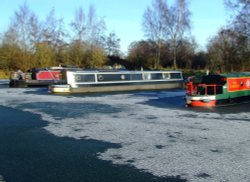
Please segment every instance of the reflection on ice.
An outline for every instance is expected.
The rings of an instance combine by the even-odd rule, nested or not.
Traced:
[[[226,114],[207,112],[195,112],[190,110],[163,108],[145,104],[151,99],[162,99],[170,97],[178,97],[184,94],[183,91],[148,92],[115,94],[77,97],[73,96],[64,96],[44,94],[26,94],[24,89],[15,89],[0,89],[0,96],[1,104],[7,106],[30,111],[41,115],[43,119],[49,122],[48,126],[45,129],[57,136],[62,137],[66,136],[78,139],[87,138],[121,144],[120,148],[110,149],[103,153],[99,153],[98,158],[105,160],[109,160],[116,164],[126,164],[131,165],[139,169],[148,171],[157,176],[175,176],[179,175],[191,181],[248,181],[250,174],[250,144],[249,140],[250,136],[249,130],[250,122],[250,117],[249,113],[238,113]]]

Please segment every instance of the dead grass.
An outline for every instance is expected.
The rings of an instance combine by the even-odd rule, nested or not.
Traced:
[[[8,79],[10,75],[10,72],[5,70],[0,70],[0,79]]]

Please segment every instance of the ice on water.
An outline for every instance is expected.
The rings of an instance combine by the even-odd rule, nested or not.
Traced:
[[[44,128],[58,137],[68,136],[77,139],[88,138],[108,142],[120,144],[121,148],[111,148],[104,152],[97,155],[100,159],[112,161],[115,164],[127,164],[135,167],[141,170],[149,172],[157,176],[175,176],[179,175],[184,179],[191,181],[249,181],[250,177],[250,117],[249,113],[225,114],[197,112],[183,109],[172,109],[156,107],[145,104],[149,99],[180,96],[185,94],[181,91],[143,92],[136,94],[131,93],[81,96],[65,96],[45,94],[36,94],[35,89],[27,93],[27,89],[7,89],[0,89],[0,95],[1,105],[17,108],[36,113],[41,115],[43,119],[50,123]]]
[[[8,85],[9,81],[10,80],[4,79],[0,79],[0,85]]]

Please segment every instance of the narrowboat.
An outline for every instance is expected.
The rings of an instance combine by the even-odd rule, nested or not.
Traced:
[[[117,70],[90,70],[88,71],[84,70],[78,71],[64,70],[62,73],[62,80],[64,80],[64,84],[53,84],[49,86],[49,91],[53,93],[76,93],[99,92],[127,91],[140,90],[148,90],[167,89],[182,88],[183,84],[183,79],[182,72],[178,71],[139,71]]]
[[[186,102],[187,106],[196,107],[212,107],[220,105],[226,105],[236,103],[250,101],[250,73],[232,73],[230,74],[225,74],[209,75],[203,76],[200,82],[196,83],[191,79],[187,81],[186,88]]]
[[[60,82],[61,78],[61,70],[64,68],[60,67],[52,67],[48,69],[39,69],[33,68],[27,72],[25,73],[24,73],[20,70],[19,70],[16,72],[11,72],[10,77],[9,86],[12,87],[24,87],[43,86],[48,86],[49,84],[56,83]]]

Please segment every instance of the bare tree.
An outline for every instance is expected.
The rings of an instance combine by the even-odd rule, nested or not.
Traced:
[[[34,52],[35,50],[36,44],[40,42],[41,40],[41,32],[42,26],[38,19],[38,17],[33,13],[32,13],[29,19],[29,24],[30,28],[29,33],[30,43],[31,51]]]
[[[48,66],[57,63],[74,63],[80,66],[87,66],[92,67],[97,66],[99,67],[106,62],[105,53],[106,38],[105,34],[106,28],[104,18],[97,18],[94,6],[89,6],[88,14],[84,14],[82,7],[76,12],[74,21],[70,24],[74,32],[74,36],[71,40],[67,40],[68,34],[65,28],[63,18],[56,18],[54,9],[53,7],[43,22],[39,21],[38,17],[31,11],[26,3],[23,3],[14,13],[14,15],[6,32],[1,33],[0,52],[1,66],[6,62],[6,68],[14,69],[18,67],[26,70],[34,66]]]
[[[165,11],[164,20],[164,25],[165,23],[164,30],[166,38],[171,40],[171,45],[173,52],[173,66],[176,70],[177,66],[177,59],[176,61],[177,56],[177,52],[179,44],[177,43],[180,42],[184,37],[185,33],[189,32],[190,28],[190,16],[191,14],[188,8],[187,1],[188,0],[176,0],[176,4],[173,6],[167,11]]]
[[[89,8],[88,14],[87,29],[88,37],[88,41],[91,47],[100,47],[98,46],[104,47],[105,43],[105,38],[106,24],[103,18],[99,18],[96,16],[96,12],[94,7],[92,4]]]
[[[115,33],[113,32],[111,33],[106,37],[105,46],[106,51],[109,56],[119,56],[120,48],[120,39],[118,38],[117,37]]]
[[[248,71],[250,68],[250,1],[248,0],[225,0],[226,5],[229,9],[232,16],[232,21],[231,21],[229,26],[230,26],[231,31],[235,32],[235,36],[237,40],[238,54],[241,57],[237,58],[242,62],[244,62],[244,66],[248,65]],[[242,68],[242,69],[246,69],[247,67],[246,68]]]
[[[45,20],[43,24],[43,42],[47,42],[49,45],[54,46],[56,44],[57,30],[58,25],[58,21],[55,16],[55,10],[56,9],[52,8]]]
[[[137,41],[139,42],[134,42],[130,44],[129,49],[128,58],[129,62],[133,64],[135,70],[136,69],[140,69],[141,67],[146,68],[155,68],[155,64],[156,46],[156,42],[154,41]],[[161,52],[163,51],[161,50],[160,50]]]
[[[88,10],[88,14],[86,16],[82,8],[76,11],[75,18],[70,24],[75,34],[74,36],[75,40],[73,41],[73,45],[77,50],[73,51],[78,54],[71,55],[76,58],[75,59],[77,65],[84,66],[88,66],[92,67],[95,65],[100,67],[100,63],[96,64],[95,63],[91,64],[90,61],[93,61],[92,57],[97,57],[100,61],[104,50],[104,43],[105,43],[104,34],[105,29],[106,29],[104,20],[102,19],[98,19],[96,16],[95,10],[94,6],[91,5]],[[100,49],[103,49],[103,51],[100,51]],[[85,52],[87,54],[84,56]],[[98,56],[96,55],[101,54]],[[96,52],[94,51],[97,50]]]
[[[20,44],[21,48],[25,51],[27,51],[29,43],[28,41],[29,31],[28,33],[29,28],[28,25],[29,27],[28,21],[29,23],[30,13],[31,13],[29,8],[27,4],[25,2],[24,4],[20,6],[18,11],[15,11],[15,16],[13,22],[14,23],[13,26],[17,29],[20,40]]]
[[[143,18],[143,27],[147,37],[157,42],[157,49],[158,49],[157,53],[156,66],[159,65],[161,44],[162,40],[171,40],[171,44],[173,55],[173,66],[176,70],[177,66],[177,60],[176,62],[177,55],[178,43],[183,39],[185,34],[190,30],[190,12],[188,9],[187,0],[176,0],[176,4],[174,6],[168,7],[166,0],[154,0],[151,8],[147,8],[145,12]]]
[[[6,35],[5,40],[9,39],[12,44],[18,45],[13,47],[19,47],[22,53],[18,55],[20,64],[23,69],[26,69],[30,67],[34,64],[30,52],[31,52],[33,47],[34,47],[33,36],[32,38],[34,31],[31,22],[36,23],[32,20],[36,19],[36,15],[30,10],[28,5],[25,2],[24,4],[19,6],[19,9],[15,12],[8,30],[5,35]]]
[[[80,66],[85,66],[85,63],[83,63],[84,57],[84,38],[86,41],[87,33],[87,21],[85,15],[85,14],[82,8],[80,8],[75,12],[75,16],[74,20],[70,24],[74,33],[73,38],[74,36],[74,39],[70,47],[70,58],[72,63],[77,65]]]
[[[74,30],[75,35],[75,39],[79,41],[79,42],[83,42],[83,39],[85,35],[87,27],[86,28],[86,23],[85,16],[84,12],[82,8],[80,8],[75,12],[75,16],[74,21],[72,21],[70,25],[71,25],[73,32]]]
[[[168,8],[166,2],[163,0],[156,0],[152,2],[152,7],[148,7],[145,11],[143,17],[143,29],[145,33],[145,36],[149,38],[151,40],[156,42],[156,47],[157,51],[154,60],[154,67],[155,69],[159,67],[161,56],[161,51],[162,41],[163,41],[165,37],[164,32],[164,17],[165,11],[168,11]]]
[[[233,18],[233,22],[234,26],[238,28],[240,31],[248,36],[250,36],[250,1],[248,0],[225,0],[225,2],[226,6],[230,9],[232,13],[231,13]]]
[[[177,52],[178,66],[181,68],[186,68],[190,69],[192,66],[192,60],[195,53],[196,44],[194,38],[192,41],[186,40],[183,39],[182,41],[178,42],[178,48]]]
[[[105,47],[105,34],[106,26],[105,22],[103,18],[97,18],[94,6],[90,5],[87,18],[87,45],[86,43],[87,49],[85,59],[87,67],[92,68],[98,68],[102,67],[105,63],[106,62]]]
[[[2,39],[2,44],[17,45],[19,45],[19,37],[18,32],[16,28],[13,26],[11,25],[7,28],[9,29],[5,32],[4,33]]]
[[[95,45],[98,44],[99,46],[104,37],[104,33],[106,29],[106,26],[104,20],[102,19],[97,18],[94,6],[92,5],[90,6],[89,7],[88,13],[86,16],[82,8],[78,8],[80,9],[76,11],[74,21],[72,21],[70,25],[75,33],[75,40],[82,42],[87,42],[91,45]]]
[[[52,8],[45,20],[44,24],[43,22],[42,35],[42,40],[39,44],[39,50],[46,50],[44,49],[46,46],[49,51],[48,45],[53,51],[53,54],[47,54],[53,56],[53,64],[63,63],[63,52],[67,44],[65,40],[68,36],[67,32],[65,29],[63,18],[57,18],[55,15],[55,10],[56,9]],[[42,48],[41,46],[42,44]]]
[[[210,42],[208,46],[208,52],[210,57],[210,61],[211,65],[214,65],[213,69],[218,69],[219,67],[221,72],[231,72],[235,71],[244,70],[244,62],[241,58],[241,53],[238,47],[239,43],[237,42],[239,41],[237,32],[233,31],[234,30],[224,28],[219,31],[217,36],[210,40]]]

